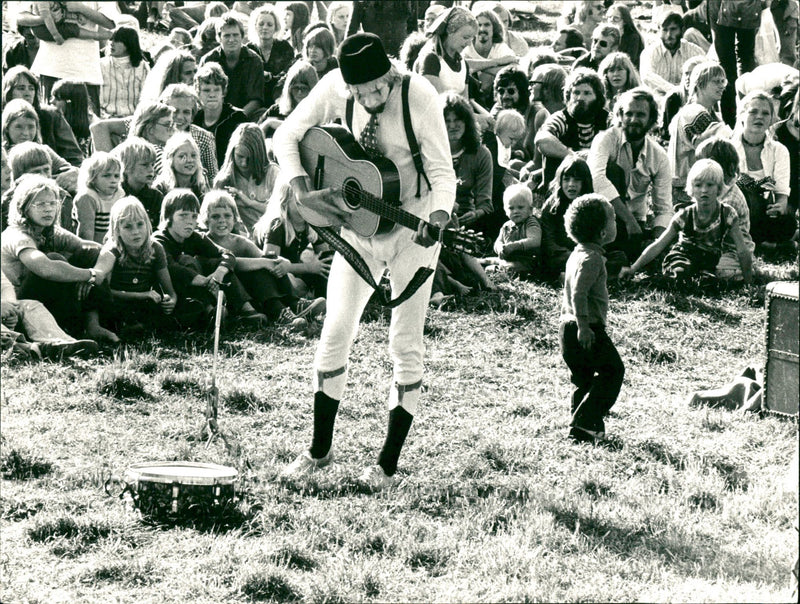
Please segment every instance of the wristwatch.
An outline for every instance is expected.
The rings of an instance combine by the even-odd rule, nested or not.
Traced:
[[[90,286],[92,286],[96,284],[97,277],[97,273],[95,269],[93,268],[89,269],[90,273],[90,277],[87,282]]]

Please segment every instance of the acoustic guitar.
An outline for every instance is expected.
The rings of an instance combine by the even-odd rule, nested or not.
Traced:
[[[421,222],[427,224],[431,234],[439,238],[439,228],[400,208],[400,180],[399,173],[394,163],[385,158],[370,158],[348,130],[342,126],[331,124],[310,128],[299,144],[301,164],[311,178],[314,191],[332,187],[341,192],[344,203],[352,212],[342,219],[298,203],[298,208],[305,221],[316,227],[345,226],[366,238],[389,232],[398,224],[415,231]],[[475,255],[484,250],[485,242],[481,236],[464,229],[443,229],[442,243],[449,248]]]

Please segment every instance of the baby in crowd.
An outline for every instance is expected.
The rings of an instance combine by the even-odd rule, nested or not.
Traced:
[[[494,244],[494,250],[506,267],[521,276],[529,276],[534,269],[541,242],[541,227],[539,222],[533,214],[533,201],[532,192],[526,184],[519,183],[508,186],[503,194],[504,208],[509,220],[502,226],[497,239]]]

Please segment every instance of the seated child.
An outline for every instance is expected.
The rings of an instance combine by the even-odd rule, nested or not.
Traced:
[[[259,127],[252,123],[245,123],[237,126],[228,145],[224,162],[214,182],[215,188],[227,190],[235,199],[242,222],[248,233],[252,232],[255,225],[265,212],[269,198],[272,193],[279,170],[277,164],[269,162],[264,137]]]
[[[622,268],[619,278],[626,278],[633,275],[669,248],[662,265],[662,273],[669,278],[677,280],[696,275],[711,274],[723,279],[730,278],[730,274],[717,274],[716,269],[724,249],[724,240],[729,236],[735,246],[742,278],[746,284],[752,281],[752,254],[743,239],[736,212],[731,206],[719,202],[719,196],[724,184],[724,173],[719,164],[711,159],[702,159],[695,162],[688,174],[686,190],[693,203],[678,211],[673,217],[669,226],[658,239],[649,245],[631,266]]]
[[[543,206],[541,216],[542,238],[542,258],[543,272],[549,277],[553,278],[564,274],[566,263],[575,245],[565,230],[564,216],[568,207],[577,197],[594,192],[591,172],[587,162],[575,154],[564,159],[559,167],[551,184],[552,193]]]
[[[291,186],[283,180],[275,188],[269,202],[267,211],[254,227],[253,239],[257,246],[267,255],[273,254],[279,258],[281,264],[286,263],[286,269],[290,276],[296,297],[303,297],[307,295],[315,297],[325,297],[327,290],[327,282],[333,253],[325,242],[321,240],[299,212]]]
[[[594,194],[579,196],[566,210],[565,225],[568,234],[576,244],[566,264],[559,338],[562,356],[570,371],[571,381],[575,386],[571,401],[572,420],[570,424],[569,439],[578,442],[596,442],[605,439],[604,418],[617,400],[624,376],[624,366],[614,345],[606,331],[608,305],[607,274],[602,246],[616,239],[616,217],[613,207],[604,197]]]
[[[165,195],[176,188],[189,188],[198,199],[202,199],[203,195],[209,190],[208,181],[200,157],[199,148],[189,132],[178,132],[169,138],[164,147],[160,172],[153,186]]]
[[[166,194],[163,202],[159,230],[152,236],[165,248],[169,272],[180,302],[189,298],[202,303],[207,320],[211,320],[215,315],[217,293],[222,285],[227,284],[226,295],[229,314],[251,324],[260,325],[267,322],[267,317],[254,308],[247,293],[233,271],[236,264],[236,257],[226,249],[215,244],[208,236],[197,231],[200,202],[189,189],[175,189]]]
[[[67,38],[104,41],[109,39],[112,31],[102,26],[102,22],[97,20],[95,13],[91,11],[80,2],[36,1],[31,3],[32,14],[40,18],[43,23],[31,27],[34,35],[41,40],[62,45]],[[88,20],[98,24],[97,31],[83,27],[79,23],[84,20]]]
[[[112,151],[112,155],[118,158],[122,165],[123,174],[122,179],[122,187],[125,194],[136,197],[143,205],[154,230],[159,224],[163,194],[152,186],[155,176],[156,151],[154,146],[145,139],[138,137],[132,137],[125,140]]]
[[[52,180],[39,175],[23,175],[16,185],[10,207],[8,227],[2,232],[0,256],[3,270],[13,285],[18,299],[35,299],[43,303],[66,332],[74,336],[85,329],[86,338],[116,343],[120,340],[114,333],[101,326],[99,310],[110,305],[110,295],[106,288],[101,287],[106,275],[94,268],[100,249],[99,244],[78,237],[57,225],[60,205],[60,192],[57,184]]]
[[[117,158],[106,152],[97,152],[84,161],[80,169],[78,188],[78,192],[74,201],[73,218],[77,224],[77,235],[82,238],[102,243],[108,231],[110,210],[116,202],[124,197],[124,192],[120,186],[122,166]]]
[[[39,143],[31,141],[14,146],[8,156],[11,175],[13,179],[12,184],[25,174],[39,174],[48,178],[52,178],[52,161],[45,146]],[[60,225],[67,230],[74,232],[74,226],[71,215],[73,204],[72,196],[65,190],[59,187],[62,199]],[[7,224],[8,214],[8,207],[13,191],[12,187],[3,198],[2,215],[3,224]]]
[[[713,137],[703,142],[696,150],[696,159],[712,159],[721,165],[723,170],[724,178],[723,186],[719,196],[719,201],[732,207],[737,214],[739,226],[745,245],[752,254],[756,246],[750,234],[750,224],[749,209],[745,196],[736,184],[739,173],[739,157],[735,146],[729,141],[719,137]],[[716,274],[722,278],[741,278],[741,268],[735,244],[729,232],[723,240],[723,251],[716,269]]]
[[[173,288],[167,265],[166,253],[162,245],[152,238],[152,227],[143,205],[134,197],[129,196],[120,200],[111,210],[109,236],[100,254],[97,267],[110,276],[110,287],[113,305],[111,311],[116,329],[128,328],[129,332],[148,327],[152,330],[169,327],[165,317],[172,314],[177,302],[177,296]]]
[[[60,360],[66,357],[77,356],[90,356],[98,351],[97,343],[92,340],[77,340],[62,330],[52,315],[42,303],[36,300],[18,300],[13,286],[4,273],[0,270],[0,305],[2,350],[12,347],[16,349],[21,348],[27,356],[41,359]]]
[[[282,262],[275,258],[267,258],[259,248],[249,239],[233,232],[233,227],[239,219],[237,208],[233,196],[222,190],[213,190],[205,196],[200,212],[200,225],[207,229],[209,238],[218,245],[232,252],[236,257],[236,274],[248,293],[252,296],[254,306],[265,314],[271,321],[280,325],[287,324],[299,329],[308,326],[304,316],[316,317],[325,312],[325,297],[312,300],[299,299],[293,294],[291,282],[287,274],[288,262]]]
[[[504,208],[509,220],[502,226],[497,239],[494,244],[494,251],[499,256],[502,266],[521,276],[530,276],[534,269],[541,242],[542,229],[539,222],[533,214],[533,200],[531,191],[526,184],[517,183],[507,187],[504,193]]]

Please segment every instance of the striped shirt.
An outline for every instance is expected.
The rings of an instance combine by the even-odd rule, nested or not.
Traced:
[[[100,60],[100,66],[103,79],[100,96],[102,110],[110,117],[125,117],[133,114],[138,104],[143,84],[149,72],[148,62],[142,60],[138,67],[133,67],[129,57],[115,57],[107,56]]]

